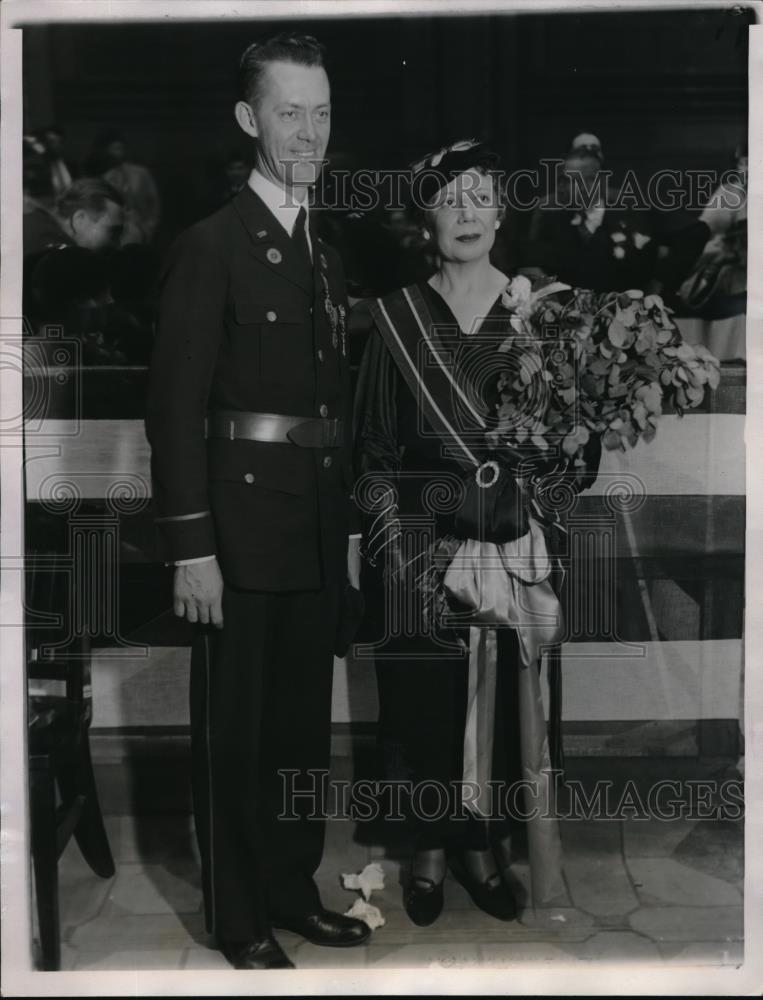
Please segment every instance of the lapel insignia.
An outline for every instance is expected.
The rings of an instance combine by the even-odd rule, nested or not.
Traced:
[[[321,266],[324,270],[327,269],[327,259],[325,255],[326,254],[321,253],[320,256],[320,262]]]
[[[266,255],[269,262],[276,264],[280,263],[282,260],[282,255],[280,251],[274,247],[270,247],[267,251]]]
[[[267,231],[265,230],[261,230],[257,232],[257,238],[261,239],[266,237],[267,235]]]
[[[339,349],[340,343],[342,356],[346,356],[346,312],[343,304],[335,305],[331,298],[328,282],[325,274],[321,272],[324,291],[324,306],[332,331],[332,344],[335,350]]]

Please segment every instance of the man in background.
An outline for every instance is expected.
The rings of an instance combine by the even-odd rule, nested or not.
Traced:
[[[126,228],[123,242],[138,243],[150,243],[155,236],[161,216],[161,203],[156,183],[150,170],[145,166],[129,160],[126,140],[120,132],[112,131],[102,135],[99,140],[103,155],[103,178],[123,195],[126,214]]]

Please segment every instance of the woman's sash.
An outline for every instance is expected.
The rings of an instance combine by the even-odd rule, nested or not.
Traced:
[[[411,285],[374,301],[370,307],[373,319],[400,372],[426,418],[448,450],[448,455],[466,469],[476,469],[482,462],[485,449],[484,434],[486,424],[483,416],[477,411],[454,375],[453,349],[443,337],[443,328],[435,324],[423,295],[417,285]],[[473,430],[463,433],[463,413],[474,426]]]

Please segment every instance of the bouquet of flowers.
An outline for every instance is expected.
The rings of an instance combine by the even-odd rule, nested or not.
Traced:
[[[664,406],[670,404],[679,414],[702,403],[707,387],[717,388],[721,372],[718,360],[704,347],[686,344],[661,298],[635,290],[600,294],[554,282],[534,292],[528,279],[519,275],[509,282],[501,302],[511,313],[511,333],[498,349],[506,356],[506,367],[499,376],[498,425],[488,433],[493,446],[537,457],[545,453],[582,475],[586,470],[585,448],[592,435],[599,435],[604,448],[624,450],[641,439],[652,441]]]
[[[626,450],[642,439],[652,441],[664,407],[671,406],[678,415],[701,404],[708,389],[719,386],[720,362],[705,347],[685,344],[661,297],[636,291],[597,293],[553,281],[535,291],[527,278],[517,276],[508,283],[501,302],[509,310],[511,332],[501,344],[497,389],[497,422],[486,434],[491,447],[509,458],[535,501],[535,514],[548,525],[560,523],[558,513],[542,502],[542,495],[562,479],[571,479],[579,486],[591,485],[597,469],[589,469],[589,453],[599,454],[598,441],[604,448]],[[461,540],[449,535],[435,539],[418,565],[417,582],[424,622],[440,628],[451,610],[443,580]]]

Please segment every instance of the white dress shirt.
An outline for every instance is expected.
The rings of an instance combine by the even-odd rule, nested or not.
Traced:
[[[251,172],[248,182],[249,186],[262,200],[289,236],[292,236],[299,209],[303,205],[307,214],[306,223],[306,233],[308,246],[312,259],[312,247],[309,228],[309,206],[306,188],[301,188],[304,192],[303,200],[300,204],[294,192],[287,193],[285,188],[267,178],[255,168]]]

